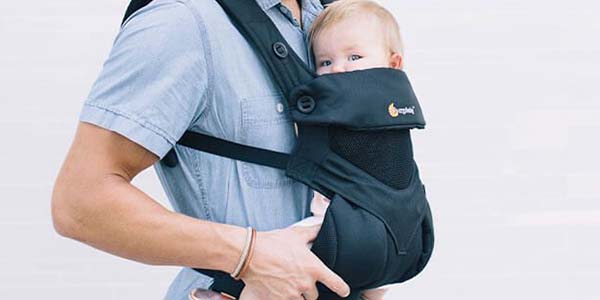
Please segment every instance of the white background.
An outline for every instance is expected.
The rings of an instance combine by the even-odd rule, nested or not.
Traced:
[[[426,114],[428,129],[414,132],[415,153],[434,213],[437,238],[434,256],[423,274],[393,289],[387,299],[600,299],[597,286],[600,275],[600,139],[600,23],[597,19],[600,7],[597,1],[561,1],[390,0],[381,2],[398,17],[406,43],[406,68]],[[161,299],[177,267],[154,267],[118,258],[74,241],[59,237],[53,230],[49,212],[51,188],[71,141],[81,106],[110,49],[127,3],[123,0],[82,1],[70,0],[0,2],[0,136],[2,143],[0,159],[0,299]],[[135,184],[165,205],[169,206],[152,168],[136,178]]]

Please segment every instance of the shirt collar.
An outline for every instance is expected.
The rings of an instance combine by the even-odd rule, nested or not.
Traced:
[[[264,12],[282,2],[279,0],[256,0],[256,1],[261,8]]]
[[[323,7],[320,0],[301,0],[302,4],[301,7],[303,14],[304,19],[304,12],[307,12],[311,14],[315,17],[323,10]],[[255,0],[260,7],[265,12],[273,7],[282,3],[281,0]]]

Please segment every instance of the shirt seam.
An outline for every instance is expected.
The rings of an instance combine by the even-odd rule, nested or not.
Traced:
[[[122,117],[131,121],[147,129],[166,140],[169,144],[174,145],[176,140],[159,127],[152,123],[142,118],[138,118],[130,114],[123,111],[105,106],[100,104],[96,102],[87,102],[83,105],[100,109],[111,113],[117,116]]]
[[[177,3],[184,5],[196,22],[199,37],[200,37],[203,49],[205,73],[207,82],[205,92],[200,97],[199,102],[202,103],[202,98],[205,97],[209,100],[204,102],[206,103],[200,112],[196,111],[196,115],[192,120],[188,127],[188,129],[192,128],[208,110],[209,113],[214,99],[214,92],[211,87],[215,81],[214,79],[214,75],[212,64],[213,59],[210,41],[208,37],[209,36],[204,21],[193,8],[189,5],[189,1],[185,0],[177,0]]]

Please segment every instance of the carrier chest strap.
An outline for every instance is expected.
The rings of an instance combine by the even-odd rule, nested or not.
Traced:
[[[222,139],[187,130],[178,142],[178,144],[198,150],[225,157],[237,160],[254,163],[280,169],[286,169],[290,154],[240,144]]]

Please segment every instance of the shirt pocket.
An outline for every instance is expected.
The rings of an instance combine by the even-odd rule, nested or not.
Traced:
[[[289,153],[292,151],[295,143],[295,137],[293,123],[290,118],[284,104],[284,98],[278,94],[273,95],[269,95],[245,98],[241,101],[241,141],[243,144],[275,151]],[[247,162],[240,162],[244,180],[250,187],[264,189],[269,189],[278,188],[293,183],[293,179],[286,176],[284,170],[269,167]]]

